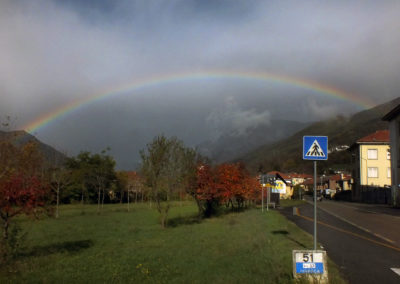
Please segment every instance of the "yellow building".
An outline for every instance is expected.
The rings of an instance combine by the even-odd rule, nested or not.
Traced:
[[[381,130],[360,139],[352,147],[355,151],[355,168],[354,177],[359,185],[380,186],[378,187],[391,186],[391,164],[390,157],[389,134],[389,130]]]

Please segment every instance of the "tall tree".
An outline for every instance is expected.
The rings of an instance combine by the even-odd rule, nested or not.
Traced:
[[[49,179],[49,183],[51,188],[56,195],[56,208],[55,217],[58,218],[59,216],[59,208],[61,191],[67,187],[71,182],[71,171],[66,169],[63,165],[58,167],[57,166],[50,168],[48,171]]]
[[[135,203],[139,202],[138,201],[138,196],[140,195],[143,202],[144,187],[142,179],[138,173],[134,171],[130,171],[126,172],[118,172],[117,174],[117,178],[120,195],[120,203],[122,203],[123,196],[124,196],[126,191],[127,208],[129,212],[130,210],[130,206],[131,194],[135,193],[134,194],[135,198]]]
[[[122,205],[123,199],[124,201],[125,192],[128,192],[128,175],[126,171],[118,171],[117,173],[116,171],[117,189],[119,201]]]
[[[191,159],[192,155],[191,151],[184,147],[183,143],[176,138],[167,138],[162,135],[154,138],[152,142],[148,144],[146,150],[142,150],[140,153],[142,159],[141,174],[152,191],[152,196],[157,205],[157,209],[161,216],[161,226],[166,228],[168,214],[171,204],[171,199],[177,195],[180,191],[180,189],[185,187],[189,175],[188,171],[193,170],[187,168],[186,165],[188,164],[187,159]]]

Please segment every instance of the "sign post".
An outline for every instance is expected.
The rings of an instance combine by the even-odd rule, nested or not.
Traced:
[[[317,161],[314,161],[314,196],[313,194],[314,200],[314,240],[313,238],[314,244],[314,250],[318,249],[317,248],[317,185],[316,181],[317,177]]]
[[[262,205],[262,214],[264,211],[264,184],[262,187],[262,193],[261,200],[262,202],[261,201]]]
[[[262,210],[262,214],[264,211],[264,188],[265,186],[264,175],[262,175],[262,193],[261,200]]]
[[[303,160],[314,160],[314,250],[318,249],[317,248],[317,185],[316,181],[317,177],[317,160],[328,160],[328,136],[303,136]]]

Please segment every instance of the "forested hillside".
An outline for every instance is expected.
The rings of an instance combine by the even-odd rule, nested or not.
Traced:
[[[382,117],[393,108],[400,103],[400,97],[394,100],[367,110],[359,112],[349,117],[340,116],[328,120],[317,122],[309,126],[287,138],[271,144],[264,145],[255,150],[244,155],[237,160],[245,163],[252,172],[275,170],[287,171],[312,172],[312,162],[302,160],[302,137],[306,135],[319,135],[328,136],[329,142],[329,148],[333,151],[329,156],[329,161],[319,162],[319,172],[338,169],[351,170],[351,153],[348,151],[335,151],[335,147],[343,145],[349,146],[362,137],[381,129],[387,129],[388,125],[386,121],[382,121]]]
[[[257,148],[268,143],[273,143],[291,135],[309,125],[310,123],[282,120],[271,120],[269,124],[256,127],[257,128],[247,129],[246,134],[238,135],[234,132],[224,134],[214,141],[206,141],[198,145],[198,151],[202,154],[208,157],[217,163],[229,161]]]
[[[42,142],[32,135],[26,132],[21,130],[22,131],[0,131],[0,142],[6,141],[11,142],[16,146],[23,146],[29,142],[33,142],[38,145],[38,150],[43,156],[46,162],[51,165],[55,164],[59,165],[63,163],[66,157],[66,155],[58,151],[52,147]]]

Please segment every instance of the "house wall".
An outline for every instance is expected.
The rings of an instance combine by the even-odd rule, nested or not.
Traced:
[[[360,185],[372,185],[381,187],[391,185],[391,178],[388,174],[388,168],[390,173],[391,164],[391,160],[387,158],[387,154],[390,149],[389,145],[360,144],[359,161]],[[377,150],[377,159],[368,159],[368,150],[375,149]],[[368,175],[368,168],[377,168],[378,173],[377,177],[373,177],[370,175]]]
[[[328,188],[334,190],[336,190],[338,187],[337,182],[334,180],[329,180],[329,184]]]
[[[351,190],[351,184],[350,180],[344,180],[343,183],[343,190]]]
[[[304,178],[292,178],[292,185],[294,186],[298,184],[302,184],[304,182]]]

